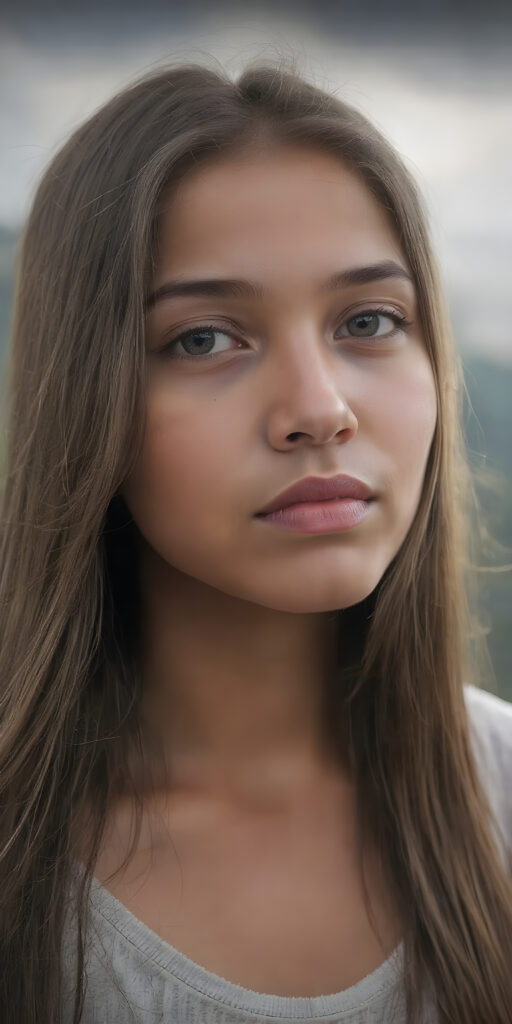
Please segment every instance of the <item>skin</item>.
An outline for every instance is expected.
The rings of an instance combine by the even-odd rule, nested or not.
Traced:
[[[142,452],[122,492],[141,533],[144,655],[142,715],[147,725],[148,756],[161,747],[176,790],[211,803],[220,799],[242,809],[287,807],[334,776],[326,757],[320,717],[323,685],[334,665],[336,612],[369,596],[404,541],[417,509],[436,420],[435,384],[418,319],[414,283],[396,277],[322,293],[320,285],[336,272],[389,260],[409,269],[388,216],[357,177],[332,156],[307,147],[242,152],[196,168],[161,201],[159,247],[153,290],[176,279],[245,278],[264,289],[263,297],[166,297],[147,310],[147,424]],[[350,531],[316,535],[286,533],[256,519],[255,514],[284,488],[308,475],[330,476],[341,471],[367,482],[376,497],[366,518]],[[206,351],[215,351],[212,361],[195,354],[201,345],[168,344],[189,328],[215,323]],[[362,331],[351,317],[379,304],[405,315],[413,326],[403,329],[382,313]]]

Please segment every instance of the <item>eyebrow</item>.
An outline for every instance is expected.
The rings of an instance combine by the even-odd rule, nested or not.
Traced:
[[[212,278],[201,280],[180,280],[166,282],[148,295],[144,306],[147,312],[162,300],[179,297],[202,296],[260,299],[265,296],[265,291],[261,285],[245,279],[230,279]],[[393,260],[386,260],[375,264],[348,269],[334,274],[322,284],[320,291],[325,294],[344,287],[365,284],[389,278],[401,279],[414,283],[412,276],[401,266]]]

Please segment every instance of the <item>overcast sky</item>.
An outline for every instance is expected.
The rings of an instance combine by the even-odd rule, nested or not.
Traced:
[[[419,184],[430,211],[432,229],[457,329],[464,344],[512,364],[512,5],[491,0],[485,5],[450,5],[450,14],[432,1],[427,5],[344,2],[293,3],[262,4],[215,4],[158,2],[106,4],[88,0],[86,12],[54,3],[3,2],[0,18],[0,136],[3,148],[0,175],[0,223],[18,229],[28,211],[30,199],[44,166],[69,133],[92,111],[133,78],[172,59],[197,60],[213,55],[234,75],[248,59],[294,54],[304,72],[320,85],[334,91],[368,115],[399,150]]]

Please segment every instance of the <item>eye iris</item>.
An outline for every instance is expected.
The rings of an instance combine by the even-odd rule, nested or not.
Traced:
[[[378,325],[377,322],[379,318],[379,314],[371,313],[367,314],[359,314],[353,317],[350,322],[352,324],[356,323],[358,326],[362,324],[361,330],[363,334],[371,334],[374,326],[376,330]]]
[[[181,339],[181,343],[188,354],[201,354],[208,353],[214,345],[215,335],[214,330],[194,330]],[[186,345],[191,345],[192,347],[189,353]],[[199,344],[195,344],[197,339],[199,339]]]

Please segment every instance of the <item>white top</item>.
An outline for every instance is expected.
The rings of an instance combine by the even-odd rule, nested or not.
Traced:
[[[234,1024],[253,1024],[270,1021],[282,1023],[298,1021],[351,1024],[406,1024],[404,995],[401,980],[403,964],[403,943],[399,944],[389,958],[371,973],[349,988],[333,994],[311,997],[286,997],[255,992],[227,980],[207,970],[167,943],[138,919],[94,878],[90,895],[90,919],[86,973],[87,989],[82,1024]],[[464,688],[477,763],[496,819],[496,838],[505,864],[507,850],[512,849],[512,703],[470,685]],[[437,1024],[432,1006],[424,1006],[423,1024]],[[65,1021],[70,1020],[69,1003],[65,1001]]]

